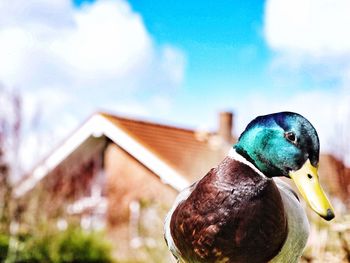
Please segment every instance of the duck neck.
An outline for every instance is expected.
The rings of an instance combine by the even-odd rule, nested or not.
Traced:
[[[244,157],[244,156],[237,152],[235,148],[231,148],[227,156],[232,159],[244,164],[248,166],[252,169],[258,174],[262,177],[265,178],[269,178],[261,172],[255,165]]]

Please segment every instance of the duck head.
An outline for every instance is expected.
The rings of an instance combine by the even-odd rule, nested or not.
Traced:
[[[334,218],[334,210],[320,185],[318,176],[319,150],[319,139],[316,130],[309,121],[299,114],[290,112],[282,112],[258,117],[248,124],[245,130],[241,135],[237,143],[234,147],[236,151],[247,159],[262,172],[265,176],[270,177],[284,176],[292,179],[303,197],[314,211],[326,220],[330,220]]]

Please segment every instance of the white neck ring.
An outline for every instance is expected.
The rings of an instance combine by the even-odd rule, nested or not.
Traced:
[[[231,148],[227,156],[230,158],[240,162],[248,166],[261,176],[264,178],[269,178],[265,175],[250,162],[248,160],[238,153],[237,152],[234,148]]]

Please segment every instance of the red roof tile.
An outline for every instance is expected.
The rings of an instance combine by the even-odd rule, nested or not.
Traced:
[[[224,150],[216,143],[218,139],[214,133],[208,133],[204,136],[200,136],[200,133],[194,130],[186,129],[170,126],[120,117],[111,114],[101,113],[101,115],[123,130],[131,137],[137,141],[169,165],[192,181],[204,175],[209,169],[217,164],[223,156],[223,151],[226,155],[226,149]]]

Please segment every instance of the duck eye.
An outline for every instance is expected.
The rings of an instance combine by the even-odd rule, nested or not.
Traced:
[[[296,144],[296,135],[292,132],[286,132],[285,134],[285,138],[291,142],[295,144]]]

